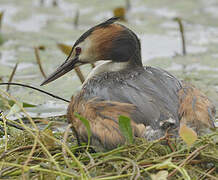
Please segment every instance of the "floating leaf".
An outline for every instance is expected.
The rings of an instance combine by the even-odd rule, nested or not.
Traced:
[[[72,46],[67,45],[62,43],[58,43],[57,45],[58,47],[64,54],[69,55],[72,49]]]
[[[2,21],[4,13],[4,11],[3,11],[1,12],[0,13],[0,28],[1,30]]]
[[[4,110],[7,109],[6,103],[5,102],[1,96],[0,99],[0,110]]]
[[[91,133],[91,129],[90,124],[88,120],[81,116],[77,113],[74,113],[74,114],[83,124],[86,128],[88,136],[88,147],[90,143]]]
[[[40,45],[39,47],[38,45],[38,49],[44,51],[45,50],[45,46],[44,45]]]
[[[1,30],[2,23],[4,12],[3,10],[1,13],[0,11],[0,30]],[[0,46],[2,43],[3,45],[4,40],[3,36],[0,31]]]
[[[152,174],[151,176],[152,180],[167,180],[168,175],[168,171],[163,170],[161,171],[160,171],[156,174]]]
[[[4,42],[4,39],[2,34],[1,33],[0,31],[0,44],[1,46]]]
[[[7,116],[10,116],[15,114],[21,111],[21,107],[23,107],[23,103],[21,103],[18,105],[17,103],[13,105],[10,110]]]
[[[115,8],[113,11],[113,13],[115,17],[119,17],[121,19],[119,20],[125,21],[126,20],[125,17],[126,11],[124,7],[117,7],[119,8]]]
[[[35,107],[37,106],[29,103],[27,103],[23,102],[23,107]]]
[[[133,135],[132,131],[131,122],[130,118],[129,118],[125,116],[120,116],[119,119],[119,126],[120,130],[126,139],[128,143],[133,143]]]
[[[196,141],[197,137],[197,136],[196,132],[192,129],[186,126],[186,124],[181,124],[180,127],[179,133],[180,137],[184,140],[189,147]]]
[[[35,107],[37,106],[29,103],[23,102],[23,107]],[[16,103],[12,100],[8,100],[9,105],[12,106]]]

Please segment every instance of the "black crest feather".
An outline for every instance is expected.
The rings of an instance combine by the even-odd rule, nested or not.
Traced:
[[[112,24],[118,20],[119,20],[119,17],[113,17],[109,19],[91,28],[83,34],[80,36],[80,37],[75,43],[73,47],[74,47],[78,44],[83,41],[97,28],[101,27],[105,27],[111,24]]]
[[[109,25],[112,24],[120,19],[119,17],[113,17],[107,20],[102,23],[101,23],[98,25],[94,27],[104,27]]]

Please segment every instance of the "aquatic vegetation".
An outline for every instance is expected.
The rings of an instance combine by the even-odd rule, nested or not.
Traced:
[[[87,149],[86,145],[78,146],[75,138],[70,130],[70,125],[64,127],[64,131],[53,131],[53,128],[58,126],[62,122],[66,121],[66,117],[49,118],[49,121],[45,119],[34,119],[29,116],[23,106],[11,96],[5,92],[1,92],[9,97],[26,116],[25,120],[18,117],[18,120],[14,121],[7,119],[7,114],[3,113],[1,116],[0,128],[1,134],[4,138],[0,140],[0,178],[38,178],[42,179],[46,178],[53,179],[59,178],[61,179],[76,178],[81,179],[88,178],[101,179],[144,178],[153,179],[156,177],[170,177],[173,179],[197,179],[207,177],[214,180],[218,175],[216,169],[218,165],[218,145],[217,143],[218,135],[217,131],[207,135],[199,137],[192,145],[188,146],[180,139],[171,138],[167,133],[165,137],[158,140],[149,142],[144,139],[135,139],[133,143],[118,147],[112,151],[91,152]],[[129,132],[127,117],[120,117],[122,132],[127,133],[126,137],[131,139]],[[80,117],[88,129],[88,122]],[[12,109],[9,102],[6,104]],[[11,126],[12,123],[17,126]]]

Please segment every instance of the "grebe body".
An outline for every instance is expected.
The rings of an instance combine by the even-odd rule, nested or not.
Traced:
[[[182,122],[192,127],[197,131],[201,129],[214,127],[215,108],[205,95],[193,86],[180,81],[168,72],[158,68],[143,66],[141,58],[141,51],[140,42],[134,32],[122,25],[115,23],[116,18],[112,18],[90,29],[86,32],[76,41],[68,58],[60,67],[43,82],[42,85],[46,84],[60,77],[74,68],[84,64],[91,63],[102,60],[106,62],[95,68],[91,73],[83,85],[81,90],[73,97],[68,108],[68,121],[73,124],[73,129],[79,139],[83,141],[87,141],[88,135],[85,127],[79,119],[75,116],[75,112],[79,113],[80,115],[89,120],[92,132],[91,145],[101,146],[105,149],[112,149],[125,142],[125,139],[119,129],[118,119],[121,114],[130,117],[134,136],[147,138],[149,140],[159,139],[167,130],[171,130],[178,135],[178,128]]]

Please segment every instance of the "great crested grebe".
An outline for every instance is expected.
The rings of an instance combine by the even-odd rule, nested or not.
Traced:
[[[119,129],[118,118],[121,114],[130,117],[134,136],[147,138],[148,140],[152,140],[162,137],[167,129],[174,129],[176,133],[181,122],[185,123],[194,128],[197,132],[202,129],[206,128],[214,127],[215,108],[205,95],[193,86],[178,80],[172,75],[164,70],[147,66],[143,67],[141,57],[141,51],[140,42],[135,33],[123,25],[115,23],[118,18],[113,18],[93,27],[84,33],[75,43],[70,54],[65,62],[40,85],[44,85],[60,77],[74,68],[87,63],[92,63],[103,60],[106,62],[94,68],[83,85],[80,91],[71,101],[68,108],[68,121],[72,124],[77,137],[83,141],[88,141],[86,129],[82,122],[74,116],[75,111],[89,120],[92,133],[91,144],[100,146],[106,149],[112,149],[125,142],[125,139]]]

